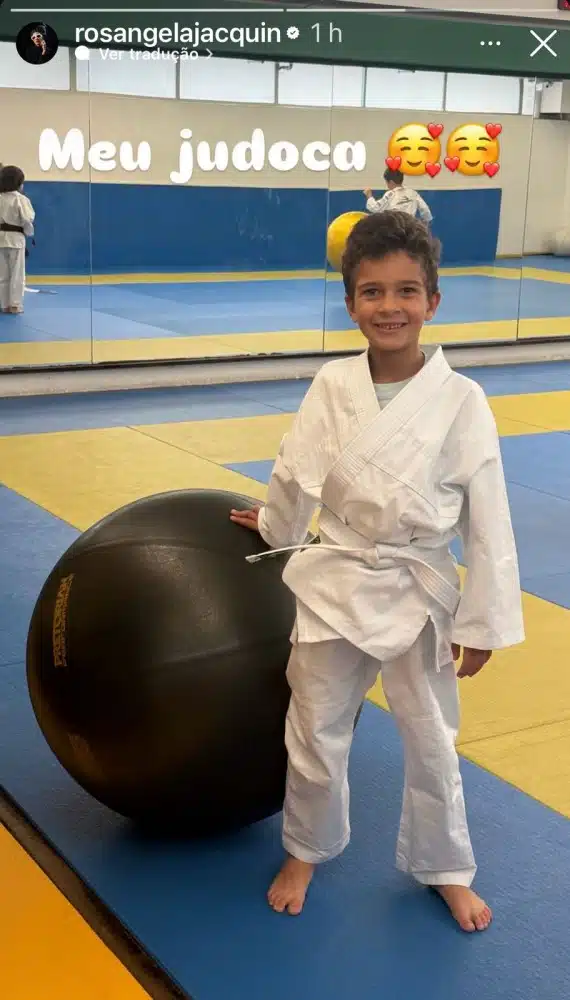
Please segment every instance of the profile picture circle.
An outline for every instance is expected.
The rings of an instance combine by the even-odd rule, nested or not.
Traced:
[[[19,32],[16,38],[16,47],[19,55],[25,62],[31,65],[41,65],[52,60],[57,52],[59,43],[58,38],[54,30],[44,22],[31,22],[23,27]]]

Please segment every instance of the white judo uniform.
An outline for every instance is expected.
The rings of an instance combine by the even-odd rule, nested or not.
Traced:
[[[26,236],[32,236],[34,232],[33,224],[35,215],[31,202],[21,191],[0,193],[0,309],[22,306],[25,286],[25,250]],[[1,228],[3,224],[21,229],[23,231],[5,231]]]
[[[284,849],[299,859],[318,864],[344,850],[350,838],[347,768],[356,711],[381,670],[385,696],[403,739],[405,763],[403,803],[396,864],[425,884],[471,884],[476,868],[468,831],[455,739],[459,725],[458,689],[450,644],[492,651],[524,641],[518,564],[495,421],[482,389],[475,383],[451,370],[440,347],[425,347],[425,366],[414,378],[398,386],[373,386],[367,354],[326,364],[316,376],[279,451],[259,521],[260,534],[273,549],[298,547],[287,563],[283,579],[297,598],[297,615],[288,674],[292,695],[285,731],[289,759],[283,833]],[[449,543],[458,533],[462,535],[468,576],[462,594]],[[318,507],[320,544],[306,547],[307,530]]]
[[[388,190],[380,199],[368,198],[366,202],[366,207],[369,212],[376,213],[391,210],[402,211],[415,217],[417,216],[424,222],[429,224],[434,218],[427,204],[417,191],[400,187]]]

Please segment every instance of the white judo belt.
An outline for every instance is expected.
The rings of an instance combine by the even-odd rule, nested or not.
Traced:
[[[387,568],[399,563],[407,565],[417,584],[450,615],[455,615],[460,595],[460,591],[432,566],[418,555],[411,546],[401,547],[378,544],[379,545],[358,548],[338,545],[314,544],[314,540],[300,545],[274,549],[246,557],[246,562],[255,563],[263,559],[277,556],[289,552],[309,550],[313,548],[317,551],[328,550],[353,554],[375,569]]]

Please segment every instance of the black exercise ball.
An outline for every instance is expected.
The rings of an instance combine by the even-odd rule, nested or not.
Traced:
[[[151,496],[118,510],[84,533],[59,560],[42,589],[32,616],[27,647],[27,676],[32,705],[44,737],[63,767],[88,793],[119,814],[141,823],[201,835],[243,827],[278,812],[282,808],[286,770],[284,727],[290,694],[285,675],[295,614],[294,599],[281,580],[286,557],[277,556],[249,565],[244,557],[268,549],[260,536],[229,521],[229,509],[251,507],[254,500],[225,492],[193,490]]]

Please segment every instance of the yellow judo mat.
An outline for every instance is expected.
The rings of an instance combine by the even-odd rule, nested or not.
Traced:
[[[363,338],[347,317],[341,275],[320,270],[292,271],[266,272],[142,273],[120,274],[28,276],[28,287],[41,294],[25,294],[24,315],[0,317],[0,366],[80,364],[312,352],[360,350]],[[424,343],[456,344],[570,336],[570,273],[567,260],[545,256],[529,258],[518,268],[508,261],[486,266],[443,267],[440,271],[443,299],[433,323],[425,326]]]
[[[290,412],[245,417],[17,435],[0,438],[0,479],[6,486],[82,531],[114,509],[144,496],[163,491],[196,487],[229,490],[264,499],[265,485],[225,466],[271,460],[294,415]],[[491,665],[474,681],[462,681],[463,715],[459,747],[465,756],[570,817],[570,781],[560,781],[560,771],[570,775],[570,672],[564,669],[570,626],[570,611],[531,595],[525,595],[526,644],[494,655]],[[570,430],[570,391],[498,396],[491,400],[501,436],[532,436]],[[370,694],[373,700],[385,707],[380,683]],[[559,761],[553,774],[552,757]]]
[[[3,1000],[150,1000],[148,995],[23,849],[0,824],[0,994]]]
[[[291,423],[302,392],[293,382],[272,385],[216,387],[206,390],[165,390],[149,410],[147,393],[111,393],[70,400],[0,402],[0,517],[12,500],[35,505],[58,523],[81,531],[120,506],[153,493],[188,488],[224,489],[264,499],[268,473],[280,442]],[[563,569],[546,567],[545,574],[568,580],[558,591],[564,599],[536,595],[549,586],[540,582],[523,596],[527,638],[524,645],[496,654],[477,678],[461,680],[462,716],[459,750],[464,757],[570,820],[570,671],[566,670],[570,617],[570,560]],[[4,952],[0,966],[1,1000],[143,1000],[147,995],[11,837],[0,828],[0,943]],[[511,488],[527,490],[525,475],[534,475],[533,503],[557,495],[560,551],[569,551],[567,509],[570,514],[570,365],[564,389],[542,383],[541,366],[525,366],[489,376],[487,389],[505,450]],[[8,595],[18,567],[18,549],[11,563],[9,536],[4,543],[7,578],[4,589]],[[386,708],[380,679],[368,696],[382,708]],[[544,463],[550,451],[555,457],[556,486]],[[529,561],[525,536],[516,535],[525,567]],[[31,526],[32,544],[42,545],[44,536]],[[0,668],[9,678],[10,654],[5,652]],[[484,386],[487,377],[484,370],[476,373]],[[12,657],[23,659],[23,648]]]

